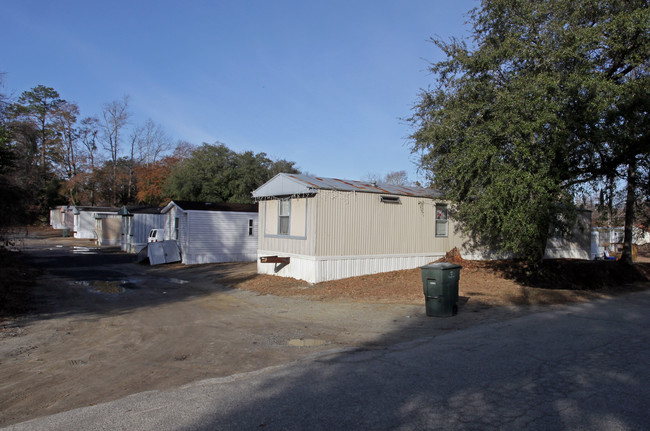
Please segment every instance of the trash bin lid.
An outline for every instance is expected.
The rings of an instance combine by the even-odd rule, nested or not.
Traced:
[[[461,265],[447,262],[437,262],[435,263],[431,263],[421,267],[419,268],[424,269],[435,269],[442,270],[461,269],[462,267]]]

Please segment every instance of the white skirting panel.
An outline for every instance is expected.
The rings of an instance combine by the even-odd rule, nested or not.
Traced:
[[[262,263],[258,260],[257,266],[259,274],[268,274],[301,279],[311,283],[315,283],[357,276],[414,268],[425,265],[440,258],[444,254],[430,255],[384,255],[362,256],[341,256],[319,257],[272,252],[267,252],[260,250],[257,257],[272,256],[290,257],[290,264]]]
[[[74,232],[74,238],[81,239],[94,239],[98,238],[94,230],[86,230],[80,229]]]
[[[190,265],[197,264],[217,263],[236,262],[251,262],[256,260],[256,254],[186,254],[182,253],[182,263]]]
[[[591,249],[586,249],[577,244],[571,243],[560,246],[554,246],[555,243],[549,240],[544,257],[546,259],[582,259],[589,260],[591,257]]]

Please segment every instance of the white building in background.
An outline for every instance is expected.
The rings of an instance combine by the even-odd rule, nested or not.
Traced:
[[[162,207],[129,207],[125,206],[120,209],[119,213],[121,216],[121,237],[120,244],[122,250],[128,253],[137,253],[147,245],[147,237],[152,229],[160,229],[164,228],[165,216],[161,213]]]
[[[72,231],[74,227],[74,218],[73,211],[74,207],[65,205],[61,205],[50,209],[50,225],[53,229],[60,230],[67,229],[70,231]]]
[[[235,262],[254,261],[257,256],[258,216],[258,204],[217,203],[182,201],[172,201],[161,210],[164,217],[165,240],[172,240],[176,241],[180,250],[183,264],[199,264],[221,262]]]
[[[110,207],[75,206],[71,206],[73,217],[73,227],[74,237],[80,239],[98,239],[98,226],[96,219],[105,216],[116,216],[119,209]],[[106,241],[109,241],[110,235],[106,233]],[[107,225],[106,232],[113,231]]]
[[[598,258],[602,258],[606,251],[609,256],[618,256],[622,252],[625,232],[624,227],[593,227],[591,234],[591,259]],[[633,248],[632,252],[634,260],[636,257],[636,247],[650,243],[650,232],[639,226],[633,226]]]

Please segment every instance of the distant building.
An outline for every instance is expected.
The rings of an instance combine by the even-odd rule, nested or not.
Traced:
[[[164,216],[165,240],[175,240],[180,248],[183,264],[199,264],[221,262],[232,262],[255,261],[257,254],[258,204],[218,203],[182,201],[172,201],[163,208],[161,212]]]
[[[152,229],[160,229],[164,228],[165,216],[161,213],[162,207],[130,206],[125,206],[118,212],[122,216],[121,237],[121,249],[128,253],[137,253],[147,245],[147,239],[149,234]]]

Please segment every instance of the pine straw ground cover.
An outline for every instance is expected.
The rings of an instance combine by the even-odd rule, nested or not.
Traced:
[[[537,267],[516,261],[476,261],[466,260],[456,253],[450,253],[441,260],[462,265],[459,287],[460,301],[493,306],[506,305],[530,305],[557,304],[595,299],[650,288],[650,253],[644,253],[645,262],[637,262],[631,267],[612,261],[547,260]],[[350,278],[313,284],[290,278],[253,274],[235,277],[225,277],[218,282],[231,287],[278,296],[294,296],[323,301],[345,301],[419,304],[424,302],[420,268]],[[40,273],[39,269],[24,264],[19,254],[0,249],[0,333],[2,329],[2,319],[28,314],[39,299],[34,297],[33,288]]]
[[[461,301],[497,306],[502,305],[537,305],[584,301],[650,288],[650,263],[636,263],[631,267],[612,261],[547,260],[537,267],[515,260],[489,261],[477,261],[465,260],[456,253],[451,253],[439,260],[462,264],[459,286]],[[237,288],[271,295],[307,297],[317,300],[335,300],[398,303],[424,303],[424,298],[420,269],[416,268],[318,283],[312,285],[301,280],[265,275],[258,275],[231,285]]]

